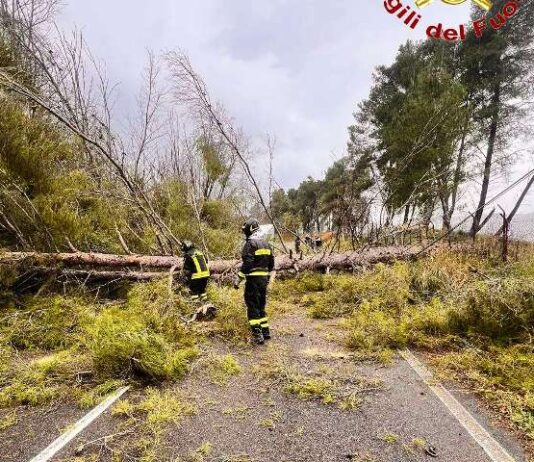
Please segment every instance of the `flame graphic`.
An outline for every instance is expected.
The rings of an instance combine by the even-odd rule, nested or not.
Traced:
[[[492,8],[493,5],[491,0],[471,0],[476,4],[482,8],[488,11]],[[435,0],[416,0],[415,3],[420,8],[427,6]],[[468,0],[440,0],[444,3],[451,5],[458,5],[463,3]]]

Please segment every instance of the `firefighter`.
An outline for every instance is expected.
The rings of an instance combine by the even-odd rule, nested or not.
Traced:
[[[266,297],[270,274],[274,268],[274,258],[272,246],[260,235],[260,226],[258,221],[254,219],[249,219],[243,225],[242,230],[246,238],[242,253],[242,265],[239,275],[240,281],[246,280],[244,297],[247,308],[247,314],[253,337],[253,342],[257,344],[262,344],[271,338],[268,318],[265,311],[266,303]],[[239,282],[236,282],[236,288],[239,288]]]
[[[182,242],[182,248],[184,259],[184,273],[187,279],[187,284],[191,293],[192,300],[205,302],[207,299],[206,289],[210,276],[210,272],[208,264],[208,260],[200,250],[198,250],[192,242],[186,240]]]

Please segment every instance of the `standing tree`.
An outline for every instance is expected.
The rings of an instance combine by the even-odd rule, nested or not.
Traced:
[[[498,156],[502,157],[508,140],[513,139],[510,135],[510,131],[517,130],[517,124],[523,112],[517,102],[519,98],[525,99],[531,94],[533,86],[531,81],[534,34],[534,2],[521,2],[517,15],[497,29],[488,26],[481,37],[477,37],[474,31],[470,31],[465,43],[461,48],[461,62],[463,69],[463,82],[472,98],[474,106],[474,116],[481,135],[481,139],[486,145],[480,195],[477,208],[474,215],[471,230],[473,239],[490,218],[491,214],[483,218],[492,174]],[[506,0],[495,0],[488,15],[490,18],[500,13],[507,2]],[[481,12],[476,8],[473,12],[473,20],[480,20]]]
[[[323,215],[329,216],[333,229],[337,229],[338,233],[348,232],[353,249],[368,221],[370,212],[368,200],[364,197],[364,193],[373,185],[370,174],[369,165],[369,156],[364,152],[359,152],[354,144],[349,144],[349,155],[334,163],[327,171],[323,184],[323,192],[321,198],[321,210]]]
[[[463,157],[463,145],[459,142],[465,132],[466,109],[462,104],[465,97],[463,88],[451,71],[453,61],[450,46],[432,46],[428,42],[417,45],[409,42],[401,47],[394,63],[388,67],[379,67],[369,99],[362,104],[360,113],[356,115],[358,125],[370,125],[370,137],[375,143],[374,164],[380,177],[382,195],[389,222],[398,210],[404,210],[403,224],[407,224],[417,208],[422,210],[427,222],[430,218],[437,202],[442,204],[445,226],[449,226],[453,211],[458,187],[462,179]],[[458,154],[457,148],[460,143],[461,148]]]

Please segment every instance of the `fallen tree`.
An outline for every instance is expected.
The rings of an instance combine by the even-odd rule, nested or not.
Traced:
[[[183,267],[183,259],[175,256],[123,255],[77,252],[71,253],[7,252],[0,254],[0,266],[23,267],[25,271],[37,274],[61,275],[74,277],[107,280],[119,279],[138,281],[143,281],[165,276],[170,273],[178,275]],[[322,272],[339,271],[356,271],[378,263],[390,263],[397,260],[414,259],[420,249],[407,247],[378,247],[359,251],[333,254],[321,253],[310,256],[281,255],[276,258],[276,271],[283,275],[297,274],[304,271],[318,271]],[[228,279],[235,276],[240,266],[240,260],[232,259],[230,260],[214,260],[210,262],[211,271],[215,279]]]

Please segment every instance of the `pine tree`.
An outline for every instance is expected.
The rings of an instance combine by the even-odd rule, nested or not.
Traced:
[[[476,37],[475,32],[471,30],[461,50],[461,64],[463,68],[462,80],[472,100],[474,118],[481,134],[481,140],[487,144],[478,206],[474,216],[471,231],[473,238],[482,229],[492,214],[483,219],[490,183],[497,156],[503,153],[508,141],[514,138],[511,134],[514,125],[523,114],[522,110],[514,103],[518,98],[527,98],[532,91],[531,75],[533,53],[531,47],[534,40],[534,2],[521,2],[517,14],[498,29],[494,29],[489,23],[480,38]],[[501,12],[507,0],[496,0],[486,19],[488,20]],[[482,15],[480,9],[474,9],[473,20],[480,20]]]

